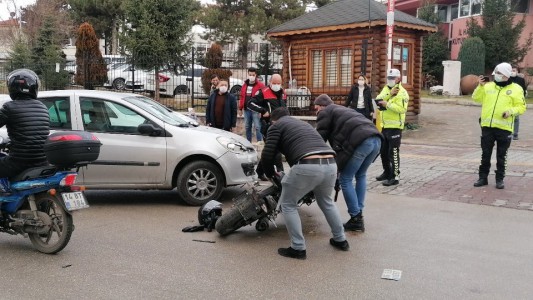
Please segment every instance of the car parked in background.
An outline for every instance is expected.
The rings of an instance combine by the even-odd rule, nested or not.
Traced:
[[[179,197],[187,203],[193,205],[201,205],[220,196],[224,187],[243,184],[253,180],[254,169],[257,162],[257,152],[251,143],[241,136],[211,127],[201,126],[182,114],[174,112],[149,98],[136,94],[89,90],[40,91],[38,98],[45,104],[49,111],[52,132],[63,130],[83,130],[91,132],[102,142],[99,158],[87,168],[80,169],[77,183],[96,189],[154,189],[169,190],[177,187]],[[12,101],[5,95],[1,98],[0,107],[6,101]],[[5,126],[0,131],[6,134]]]
[[[147,71],[141,70],[142,69],[133,68],[130,64],[124,63],[119,63],[108,66],[107,74],[107,80],[104,84],[104,87],[112,88],[120,91],[125,89],[130,90],[132,89],[132,84],[133,76],[135,81],[134,90],[141,92],[145,90],[144,86],[146,81]]]
[[[180,72],[176,73],[172,70],[166,70],[159,72],[159,91],[161,95],[173,96],[181,94],[191,94],[193,89],[193,83],[194,85],[194,95],[198,98],[206,98],[209,96],[204,92],[201,77],[206,68],[200,65],[194,65],[193,69],[190,65],[189,68]],[[239,94],[243,84],[242,80],[233,77],[229,79],[229,91],[234,94]],[[152,72],[151,76],[147,78],[145,87],[146,91],[154,92],[156,87],[155,81],[155,77]]]

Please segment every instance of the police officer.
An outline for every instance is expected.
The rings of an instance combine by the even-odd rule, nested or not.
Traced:
[[[37,95],[39,87],[39,78],[34,72],[28,69],[19,69],[10,73],[7,78],[7,84],[10,97],[13,101],[6,102],[0,109],[0,127],[6,126],[11,145],[9,155],[0,159],[0,178],[11,177],[16,175],[29,168],[47,165],[47,159],[44,150],[44,144],[49,134],[50,126],[49,116],[47,108],[41,101],[37,100]]]
[[[496,165],[496,189],[504,189],[504,180],[506,164],[507,152],[512,140],[513,134],[514,121],[515,117],[525,112],[526,108],[523,89],[517,84],[511,81],[512,69],[511,65],[507,63],[501,63],[493,70],[494,82],[485,82],[482,75],[479,79],[479,85],[474,91],[472,97],[474,101],[482,104],[480,123],[482,131],[481,140],[481,146],[482,150],[481,163],[479,167],[479,178],[474,184],[475,188],[489,184],[487,178],[490,171],[491,158],[494,145],[497,144],[496,151],[497,164]]]
[[[268,129],[271,124],[271,113],[277,108],[282,107],[286,107],[286,95],[282,87],[282,79],[280,74],[273,74],[269,85],[260,89],[249,102],[247,108],[261,114],[261,132],[263,135],[263,139],[266,140],[267,133]],[[256,170],[258,177],[262,180],[268,180],[264,174],[262,163],[260,161]],[[279,172],[283,170],[281,156],[279,153],[276,159],[276,166]]]
[[[408,93],[403,87],[401,83],[401,72],[397,69],[390,69],[387,73],[387,84],[376,98],[376,102],[379,107],[383,127],[382,132],[384,139],[382,144],[380,153],[384,172],[375,179],[383,182],[384,187],[399,184],[400,164],[399,150],[401,143],[402,130],[405,124],[405,115],[408,107],[409,97]]]

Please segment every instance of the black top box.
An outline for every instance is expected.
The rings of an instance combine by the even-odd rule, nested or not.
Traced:
[[[101,142],[92,133],[83,131],[59,131],[49,135],[45,143],[44,148],[45,153],[50,164],[61,167],[71,167],[76,165],[89,163],[95,161],[99,157]]]

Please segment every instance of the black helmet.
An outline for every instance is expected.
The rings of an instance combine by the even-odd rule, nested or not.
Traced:
[[[7,83],[10,96],[12,100],[25,99],[37,99],[37,95],[39,87],[39,79],[35,72],[28,69],[18,69],[13,71],[8,75],[7,79]]]
[[[211,200],[199,208],[198,213],[198,220],[200,224],[205,226],[209,232],[214,227],[217,220],[222,214],[222,204],[215,200]]]

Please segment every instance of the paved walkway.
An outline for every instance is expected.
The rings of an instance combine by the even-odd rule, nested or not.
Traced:
[[[460,104],[448,101],[443,104],[425,101],[422,105],[420,120],[420,128],[404,132],[400,155],[401,159],[401,178],[399,186],[385,187],[373,179],[382,172],[380,158],[369,168],[368,191],[379,193],[468,203],[489,205],[528,210],[533,210],[533,109],[528,110],[521,118],[519,140],[513,141],[508,154],[508,167],[504,190],[497,190],[494,185],[495,149],[493,155],[492,168],[488,186],[476,188],[472,185],[477,179],[477,172],[481,155],[479,143],[480,129],[478,122],[480,107],[471,105],[467,102]]]

